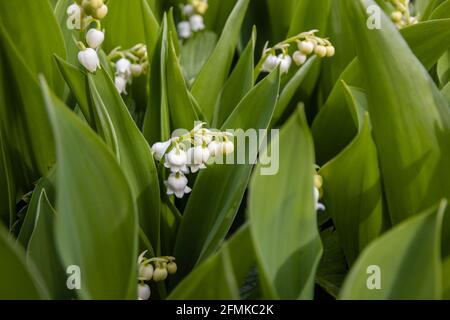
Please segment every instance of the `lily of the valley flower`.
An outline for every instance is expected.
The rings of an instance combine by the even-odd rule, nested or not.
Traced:
[[[200,15],[194,15],[189,18],[189,20],[190,26],[192,31],[195,32],[205,29],[204,21],[202,16]]]
[[[170,169],[172,173],[176,173],[180,172],[184,173],[188,173],[189,171],[187,167],[188,160],[186,152],[180,148],[174,147],[165,157],[165,161],[164,166],[169,169]]]
[[[285,54],[281,54],[277,57],[280,61],[280,70],[281,74],[284,74],[288,73],[292,63],[292,59],[289,55]]]
[[[308,56],[299,51],[295,51],[293,55],[293,60],[297,66],[303,65],[306,61]]]
[[[188,182],[188,180],[183,173],[179,172],[175,173],[173,173],[169,175],[167,182],[166,180],[167,190],[167,194],[170,195],[174,195],[178,198],[182,198],[185,194],[189,193],[193,190],[187,186]]]
[[[147,300],[149,299],[151,295],[151,291],[149,286],[147,284],[143,283],[139,283],[137,289],[138,300]]]
[[[131,69],[131,63],[128,59],[124,58],[122,58],[116,62],[116,74],[126,79],[132,74]]]
[[[127,94],[126,88],[127,84],[127,80],[120,76],[116,76],[114,80],[116,89],[118,90],[119,94]]]
[[[183,39],[187,39],[191,37],[192,36],[192,32],[190,23],[186,21],[183,21],[179,23],[177,27],[179,37]]]
[[[86,48],[88,49],[83,50],[78,53],[78,59],[81,65],[82,64],[89,72],[94,73],[100,66],[100,61],[98,57],[97,53],[94,49],[90,48]]]
[[[270,54],[266,59],[263,65],[262,66],[262,71],[267,72],[272,72],[281,62],[281,60],[276,56],[272,54]]]
[[[194,7],[196,12],[203,15],[205,14],[208,8],[208,1],[206,0],[194,0],[192,1],[193,7]]]
[[[165,142],[160,142],[153,144],[153,146],[151,148],[152,153],[155,158],[157,161],[161,161],[168,148],[169,148],[172,142],[173,141],[169,140]]]
[[[95,29],[91,29],[87,32],[86,37],[86,42],[89,46],[90,48],[95,49],[99,48],[102,43],[103,43],[104,39],[104,34],[102,31]]]

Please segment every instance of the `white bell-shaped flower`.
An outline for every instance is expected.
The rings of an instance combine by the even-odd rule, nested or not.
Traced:
[[[139,280],[144,281],[148,281],[152,279],[153,275],[154,269],[153,265],[150,263],[146,263],[148,264],[143,264],[139,265],[138,281]]]
[[[173,148],[165,157],[165,161],[164,165],[165,167],[170,169],[173,173],[183,172],[184,173],[188,173],[189,171],[187,167],[188,160],[186,152],[184,150],[177,148]]]
[[[210,157],[210,152],[208,148],[208,147],[201,145],[203,146],[198,146],[194,148],[194,163],[197,164],[207,163]]]
[[[187,149],[188,165],[192,173],[195,173],[202,169],[206,169],[206,165],[202,162],[199,163],[195,161],[195,147]]]
[[[284,74],[288,73],[292,63],[292,59],[289,55],[285,54],[281,54],[277,57],[280,59],[280,71],[283,75]]]
[[[128,79],[128,78],[131,74],[131,63],[128,59],[124,58],[120,58],[116,63],[116,73],[124,77],[124,79]]]
[[[137,292],[139,301],[140,300],[147,300],[149,299],[151,295],[151,291],[149,286],[148,285],[143,283],[139,283],[138,285]]]
[[[103,32],[99,30],[95,29],[91,29],[87,32],[86,37],[86,41],[90,48],[96,49],[100,47],[100,46],[103,42],[105,37]]]
[[[100,61],[96,51],[95,50],[91,48],[86,48],[88,49],[83,50],[78,53],[78,59],[81,65],[82,65],[90,72],[94,73],[100,65]]]
[[[321,203],[319,202],[320,196],[320,192],[318,188],[314,187],[314,193],[315,207],[316,211],[323,211],[325,210],[325,206]]]
[[[188,180],[185,175],[179,172],[178,173],[174,173],[170,174],[167,181],[166,180],[167,190],[167,194],[170,195],[174,194],[177,198],[181,198],[186,194],[191,192],[193,190],[187,186],[188,182]]]
[[[200,15],[194,15],[189,18],[189,21],[191,28],[192,31],[195,32],[205,29],[204,20],[202,16]]]
[[[93,17],[96,19],[100,20],[106,17],[106,16],[108,12],[108,7],[104,4],[94,12]]]
[[[295,51],[293,55],[293,60],[297,66],[303,65],[306,61],[307,60],[307,56],[301,52],[299,51]]]
[[[68,7],[66,13],[67,11],[68,18],[66,23],[68,28],[68,29],[72,30],[75,29],[79,30],[81,27],[81,11],[82,9],[76,2]]]
[[[219,156],[221,155],[223,150],[222,145],[222,143],[215,141],[211,141],[213,142],[209,143],[208,147],[211,156]]]
[[[323,58],[327,55],[327,51],[326,47],[321,45],[316,45],[314,51],[315,53],[318,57]]]
[[[117,89],[120,94],[127,94],[126,88],[127,84],[127,80],[125,79],[121,76],[116,76],[115,79],[115,85]]]
[[[281,60],[276,56],[272,54],[270,54],[266,59],[263,64],[262,67],[262,71],[267,72],[272,72],[281,62]]]
[[[142,74],[143,68],[141,64],[132,64],[131,68],[131,72],[134,77],[138,77]]]
[[[183,39],[187,39],[191,37],[192,36],[192,32],[190,23],[186,21],[181,21],[177,26],[178,33],[179,37]]]
[[[182,13],[183,15],[188,17],[193,15],[195,13],[195,9],[194,8],[191,4],[187,4],[187,5],[182,6]]]
[[[159,142],[152,145],[151,150],[154,157],[157,161],[161,161],[168,148],[169,148],[172,142],[173,141],[169,140],[164,142]]]
[[[222,153],[227,155],[233,153],[234,151],[234,143],[231,141],[227,140],[227,141],[222,142]]]

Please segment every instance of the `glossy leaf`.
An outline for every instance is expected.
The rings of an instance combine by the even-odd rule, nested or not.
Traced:
[[[63,264],[63,268],[73,265],[78,266],[83,274],[81,278],[81,288],[77,293],[82,299],[136,299],[136,291],[137,219],[136,210],[128,183],[115,158],[98,136],[61,102],[52,95],[42,79],[42,89],[56,139],[58,166],[56,185],[58,191],[56,208],[58,215],[55,222],[56,242]]]
[[[322,247],[317,226],[315,205],[313,197],[313,182],[314,154],[312,142],[303,110],[299,110],[291,118],[282,129],[278,138],[271,140],[271,151],[279,150],[279,170],[273,175],[264,175],[260,172],[261,166],[257,167],[251,182],[248,208],[251,232],[255,247],[260,273],[260,277],[265,298],[296,299],[313,299],[315,273],[322,253]]]

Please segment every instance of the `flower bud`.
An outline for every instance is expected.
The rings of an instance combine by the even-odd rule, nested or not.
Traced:
[[[321,45],[317,45],[314,50],[315,54],[319,57],[322,58],[326,56],[327,55],[327,51],[326,47]]]
[[[301,41],[298,45],[299,51],[305,55],[309,55],[312,53],[313,53],[315,45],[312,42],[308,41]]]
[[[161,161],[162,158],[171,144],[171,140],[169,140],[165,142],[159,142],[152,145],[151,150],[154,157],[157,161]]]
[[[202,15],[204,15],[206,12],[208,8],[208,5],[207,0],[193,0],[193,5],[196,11],[197,12]]]
[[[329,57],[333,57],[335,54],[335,47],[333,46],[327,46],[326,49],[326,53],[327,51],[326,56]]]
[[[198,164],[205,163],[209,160],[210,156],[210,152],[208,148],[206,148],[208,147],[198,146],[194,148],[194,164]]]
[[[293,55],[293,59],[296,65],[298,66],[302,65],[306,62],[307,58],[307,56],[301,52],[299,51],[295,51]]]
[[[138,64],[132,64],[131,68],[131,72],[134,77],[139,77],[142,73],[142,69],[143,71],[142,65]]]
[[[167,278],[168,274],[168,273],[167,269],[162,267],[159,264],[154,271],[153,276],[153,280],[156,282],[163,281]]]
[[[402,20],[403,16],[403,14],[399,11],[394,11],[393,13],[392,11],[391,17],[392,21],[396,22],[400,22]]]
[[[117,89],[120,94],[127,94],[126,88],[127,84],[126,78],[125,80],[122,76],[116,76],[115,79],[115,85]]]
[[[270,54],[266,59],[262,66],[262,71],[267,72],[272,72],[281,62],[281,60],[276,56],[272,54]]]
[[[139,272],[138,279],[143,281],[147,281],[151,280],[153,276],[154,268],[152,264],[150,263],[147,264],[139,266]]]
[[[125,76],[123,77],[126,78],[130,75],[131,75],[131,63],[128,59],[124,58],[122,58],[116,62],[116,73],[119,75]]]
[[[194,7],[192,5],[188,4],[182,7],[182,14],[185,16],[190,16],[194,14],[195,12]]]
[[[183,39],[187,39],[191,37],[192,36],[192,32],[190,23],[186,21],[183,21],[179,23],[177,27],[179,37]]]
[[[148,285],[143,283],[139,283],[138,286],[137,291],[138,299],[141,300],[147,300],[149,299],[151,295],[151,291],[149,286]]]
[[[88,48],[78,53],[78,59],[81,65],[83,65],[89,72],[94,73],[100,65],[100,61],[98,57],[97,53],[94,49],[90,48]]]
[[[91,29],[87,32],[86,37],[86,41],[90,48],[91,47],[93,49],[97,49],[103,43],[104,39],[104,34],[102,31],[95,29]]]
[[[177,271],[177,267],[176,263],[172,261],[167,264],[167,270],[169,274],[175,274]]]
[[[283,74],[285,74],[289,72],[290,67],[292,63],[292,58],[288,55],[280,54],[278,57],[281,62],[280,65],[280,72]]]
[[[102,5],[102,6],[93,12],[92,17],[96,19],[100,20],[106,17],[106,16],[108,12],[108,7],[106,5]]]
[[[234,143],[231,141],[228,140],[222,143],[222,152],[227,155],[233,153],[234,151]]]
[[[219,156],[221,154],[222,150],[221,145],[220,143],[216,141],[211,141],[213,142],[209,143],[208,147],[211,156]]]
[[[192,31],[195,32],[205,29],[204,21],[202,16],[200,15],[194,15],[189,18],[189,20],[190,26]]]

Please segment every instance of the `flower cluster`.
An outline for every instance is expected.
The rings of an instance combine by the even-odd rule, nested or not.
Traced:
[[[393,5],[394,9],[394,10],[391,14],[391,20],[395,23],[398,28],[402,28],[406,26],[412,25],[418,23],[418,21],[417,17],[415,17],[411,16],[410,7],[410,0],[389,0],[389,2]]]
[[[138,77],[144,74],[147,74],[149,70],[148,54],[146,45],[142,44],[137,44],[129,49],[123,50],[119,47],[112,50],[107,57],[115,69],[115,85],[120,94],[127,94],[126,88],[128,84],[131,84],[133,77]]]
[[[100,20],[106,16],[108,9],[103,0],[76,0],[73,4],[68,7],[67,12],[68,17],[67,22],[67,27],[72,30],[74,29],[79,30],[82,32],[88,29],[85,35],[85,42],[80,41],[76,43],[80,50],[78,54],[78,59],[81,65],[86,68],[90,72],[95,72],[100,66],[100,61],[97,52],[104,40],[104,33],[101,29]],[[93,24],[95,27],[87,29]]]
[[[180,22],[177,27],[179,37],[183,39],[187,39],[191,37],[194,33],[205,29],[204,21],[203,16],[206,12],[208,8],[208,0],[190,0],[186,5],[180,5],[183,21]]]
[[[315,209],[318,210],[323,211],[325,210],[325,206],[321,203],[318,201],[322,198],[323,194],[323,188],[322,190],[323,183],[323,179],[320,175],[316,173],[314,176],[314,191]]]
[[[144,282],[152,280],[156,282],[164,281],[168,276],[170,274],[175,274],[177,271],[177,266],[175,262],[175,258],[170,256],[158,257],[148,259],[144,259],[147,251],[144,251],[138,258],[138,278],[139,282],[137,287],[138,297],[139,300],[148,300],[151,295],[151,291],[149,285]]]
[[[321,58],[334,56],[335,52],[335,48],[328,39],[318,37],[314,35],[319,30],[313,30],[301,33],[284,41],[277,44],[271,48],[267,48],[267,44],[263,52],[263,55],[258,66],[263,72],[272,72],[276,67],[280,66],[280,70],[282,74],[288,73],[293,61],[298,66],[303,65],[311,54],[315,54]],[[298,47],[291,57],[289,53],[289,49],[292,43],[296,43],[297,47]]]
[[[181,198],[186,194],[191,192],[191,188],[188,187],[188,180],[185,174],[194,173],[206,168],[206,164],[214,157],[218,157],[230,154],[234,152],[234,143],[229,139],[232,135],[226,132],[219,132],[203,128],[204,123],[201,123],[188,133],[180,136],[171,138],[168,141],[155,143],[152,147],[152,154],[157,161],[164,161],[164,166],[169,169],[171,173],[165,182],[167,189],[167,194]]]

